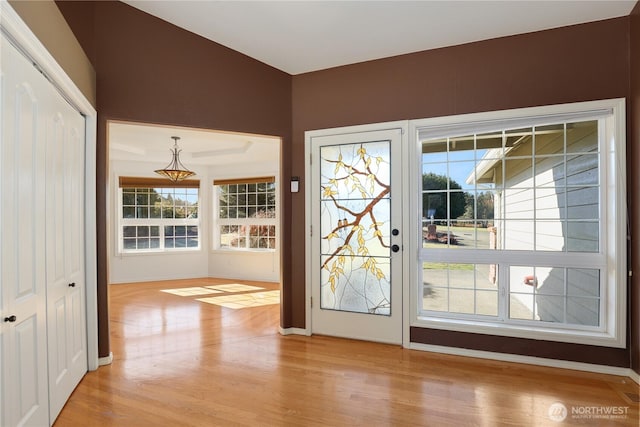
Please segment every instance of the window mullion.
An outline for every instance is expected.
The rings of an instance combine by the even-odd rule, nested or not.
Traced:
[[[568,322],[568,297],[569,299],[568,291],[568,269],[565,268],[563,272],[564,274],[564,285],[563,296],[564,294],[563,302],[564,316],[563,321],[566,325]]]
[[[504,264],[500,263],[498,266],[498,284],[499,288],[498,293],[499,297],[498,312],[498,316],[501,321],[506,321],[509,317],[509,311],[510,289],[509,268]]]
[[[566,178],[563,186],[564,192],[563,198],[565,215],[561,220],[561,224],[563,224],[565,230],[566,230],[564,238],[565,242],[565,252],[568,252],[569,245],[568,236],[569,223],[568,218],[569,217],[568,190],[567,181]],[[564,131],[563,138],[563,171],[565,178],[567,175],[567,143],[566,122],[563,127]]]
[[[536,163],[536,146],[537,128],[533,126],[532,139],[532,149],[530,163],[531,161],[532,177],[531,175],[532,183],[531,185],[532,189],[532,198],[533,208],[531,216],[533,224],[533,236],[532,234],[533,245],[532,249],[535,250],[539,248],[538,244],[536,205]]]
[[[159,232],[160,244],[159,246],[161,250],[165,250],[165,229],[164,225],[159,225]]]

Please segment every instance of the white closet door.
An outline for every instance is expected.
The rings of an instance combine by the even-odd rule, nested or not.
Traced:
[[[51,88],[50,104],[47,109],[46,144],[47,159],[46,172],[46,186],[47,286],[50,419],[55,420],[68,398],[87,370],[84,259],[84,118],[67,103]]]
[[[2,280],[0,288],[0,365],[0,426],[41,426],[53,423],[68,398],[87,370],[85,281],[84,268],[84,118],[68,104],[46,78],[3,37],[1,47],[2,102],[0,106],[2,121],[2,134],[0,154],[0,276]]]
[[[0,106],[2,121],[0,157],[0,318],[2,322],[0,327],[1,395],[0,426],[40,426],[49,424],[47,373],[45,275],[45,240],[44,189],[45,154],[44,123],[39,116],[43,106],[42,87],[47,83],[31,64],[2,37],[0,44],[1,62],[2,93]]]

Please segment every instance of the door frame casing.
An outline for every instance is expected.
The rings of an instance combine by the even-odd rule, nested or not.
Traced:
[[[312,334],[312,312],[311,308],[312,286],[313,279],[312,274],[312,241],[311,237],[312,223],[311,211],[312,207],[312,188],[313,184],[311,162],[320,160],[312,158],[312,138],[316,137],[397,129],[401,129],[401,164],[403,169],[409,167],[409,121],[397,121],[351,126],[305,131],[305,174],[304,179],[305,201],[305,325],[304,333],[309,336]],[[402,347],[408,347],[410,342],[409,329],[409,298],[410,285],[409,281],[410,273],[410,261],[418,255],[410,248],[408,237],[412,232],[409,226],[410,211],[414,204],[408,191],[410,176],[406,173],[401,173],[401,203],[402,207],[401,220],[403,232],[403,238],[401,284],[402,299],[401,303],[402,311],[402,332]]]
[[[24,53],[30,57],[46,75],[54,85],[63,95],[85,118],[85,175],[84,209],[85,221],[85,252],[84,256],[85,268],[87,354],[88,370],[97,370],[99,362],[98,343],[97,297],[97,263],[96,232],[96,153],[97,113],[95,109],[73,81],[7,1],[3,0],[0,3],[1,28]]]

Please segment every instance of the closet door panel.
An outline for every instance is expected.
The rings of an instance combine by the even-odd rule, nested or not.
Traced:
[[[69,117],[68,137],[65,148],[66,173],[65,182],[65,200],[68,210],[65,218],[69,221],[66,225],[67,234],[65,242],[66,246],[66,273],[70,278],[82,280],[84,275],[84,261],[83,257],[84,251],[84,119],[74,111],[74,117]]]
[[[68,279],[74,286],[68,288],[67,302],[68,326],[68,351],[74,386],[79,382],[87,370],[86,325],[86,310],[84,256],[85,252],[84,227],[84,175],[85,121],[83,117],[75,111],[68,111],[69,134],[67,155],[66,159],[71,162],[67,167],[71,178],[66,182],[71,221],[66,238],[66,254],[68,258],[66,271]]]
[[[48,313],[49,385],[50,393],[63,385],[68,372],[67,341],[66,331],[67,323],[67,311],[66,304],[67,284],[65,274],[65,253],[64,240],[66,222],[61,220],[65,216],[64,167],[64,155],[65,123],[63,117],[59,114],[50,114],[47,121],[47,183],[46,200],[47,222],[46,226],[47,240],[47,299]]]
[[[0,424],[4,426],[25,425],[47,425],[49,420],[48,406],[45,267],[44,173],[45,165],[44,127],[39,115],[44,106],[39,89],[43,79],[33,66],[2,37],[0,44],[2,83],[2,128],[0,150],[0,257],[1,308],[2,354],[1,368],[2,394]]]
[[[49,302],[49,310],[53,314],[49,316],[49,327],[53,332],[54,335],[49,339],[50,346],[49,353],[50,364],[49,362],[50,376],[50,380],[57,384],[63,381],[68,369],[67,345],[66,344],[67,339],[66,334],[67,321],[66,310],[66,298],[63,296],[57,300]]]
[[[85,315],[84,293],[80,288],[70,293],[69,300],[69,306],[68,313],[70,313],[71,321],[67,329],[69,333],[68,340],[69,357],[72,367],[76,367],[76,378],[78,382],[87,370],[86,340],[84,323]]]
[[[76,113],[70,120],[68,146],[66,159],[71,163],[65,168],[70,176],[66,183],[71,222],[68,229],[66,249],[67,263],[66,271],[70,282],[76,284],[68,289],[69,340],[68,344],[70,361],[75,372],[74,376],[78,381],[87,370],[86,337],[86,319],[84,256],[84,160],[84,119]]]
[[[39,363],[46,350],[38,344],[38,337],[41,327],[37,315],[32,315],[15,324],[15,337],[13,353],[13,358],[18,361],[16,368],[17,378],[20,384],[17,397],[18,399],[14,407],[17,411],[15,420],[11,425],[36,424],[32,421],[39,411],[44,410],[45,414],[48,406],[47,399],[38,391],[44,388],[46,391],[46,376],[40,376]]]
[[[48,325],[50,418],[54,421],[67,400],[87,369],[85,323],[83,241],[84,219],[83,205],[84,159],[84,118],[64,102],[51,104],[47,121],[47,191],[46,196],[47,214],[47,302],[49,310]]]

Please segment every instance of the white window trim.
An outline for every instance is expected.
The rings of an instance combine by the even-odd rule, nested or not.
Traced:
[[[218,218],[219,206],[219,200],[218,196],[217,185],[212,185],[212,203],[213,207],[212,218],[212,235],[213,235],[211,251],[217,253],[273,253],[279,250],[280,242],[280,219],[279,210],[280,196],[279,183],[277,174],[272,174],[275,178],[274,182],[275,186],[275,218]],[[247,248],[224,247],[220,246],[220,227],[225,225],[271,225],[276,227],[275,236],[275,248]],[[250,175],[236,178],[240,180],[244,178],[252,178]],[[248,242],[249,234],[247,229],[246,237]]]
[[[474,320],[448,314],[446,318],[441,316],[421,316],[419,308],[421,290],[418,268],[421,263],[422,242],[419,233],[410,232],[410,247],[415,253],[416,266],[409,272],[410,277],[408,326],[553,341],[622,348],[626,348],[626,309],[627,271],[626,248],[627,219],[626,198],[626,126],[625,99],[616,99],[470,114],[409,121],[410,143],[414,161],[409,164],[411,177],[409,190],[412,195],[421,194],[421,146],[419,132],[428,128],[445,133],[450,128],[467,125],[466,134],[471,129],[481,129],[492,126],[491,122],[526,123],[542,124],[546,121],[570,120],[577,114],[592,113],[596,116],[608,111],[614,114],[605,121],[603,155],[602,169],[606,175],[602,188],[602,232],[601,250],[608,262],[606,282],[613,285],[605,286],[606,293],[601,300],[601,306],[603,322],[598,330],[549,326],[535,326],[529,322],[522,324]],[[411,217],[409,229],[421,230],[421,204],[417,197],[412,197],[410,204]],[[609,217],[606,207],[612,208],[616,214],[615,218]],[[548,253],[548,262],[554,265],[554,253]],[[509,257],[507,251],[502,255]]]
[[[122,218],[123,206],[123,193],[122,188],[117,188],[117,207],[118,227],[116,231],[117,239],[117,256],[132,256],[153,255],[186,252],[196,252],[202,249],[201,205],[202,198],[200,194],[202,189],[198,188],[198,218],[193,219],[185,218],[172,219],[164,218]],[[151,249],[124,249],[123,226],[160,226],[160,231],[159,236],[161,247]],[[198,226],[198,247],[173,248],[164,248],[164,225],[177,226]]]

